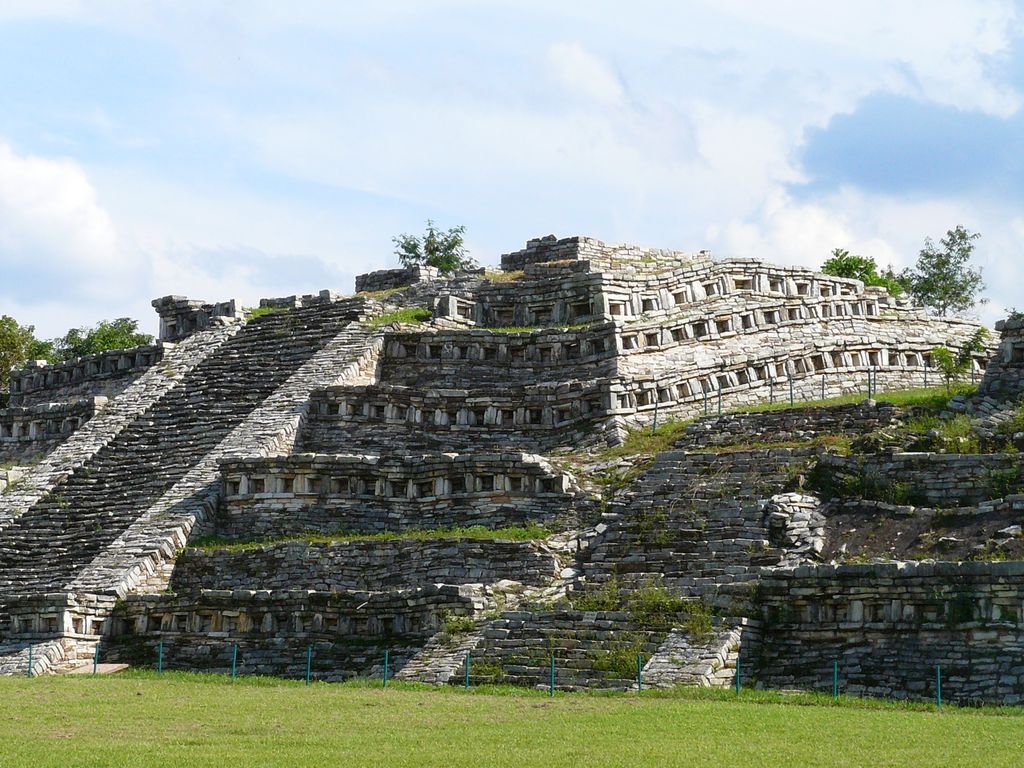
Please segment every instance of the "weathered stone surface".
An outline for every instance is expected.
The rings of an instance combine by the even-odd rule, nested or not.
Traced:
[[[735,415],[727,409],[883,389],[939,383],[929,358],[935,345],[958,346],[975,331],[974,323],[931,317],[906,302],[854,281],[765,263],[550,237],[504,257],[500,278],[477,270],[444,277],[431,268],[389,270],[356,278],[361,297],[345,299],[330,291],[262,300],[263,316],[247,321],[234,302],[208,303],[170,296],[153,302],[161,320],[160,345],[17,372],[9,409],[0,413],[0,459],[17,464],[0,472],[0,674],[24,674],[30,647],[35,673],[67,671],[88,658],[102,635],[104,661],[153,665],[162,642],[166,667],[210,670],[303,676],[311,647],[313,676],[329,681],[382,673],[386,650],[392,676],[442,683],[460,681],[469,655],[471,679],[547,686],[553,655],[559,688],[634,687],[638,663],[646,685],[728,685],[738,664],[774,686],[818,687],[840,649],[847,691],[897,696],[928,697],[925,665],[948,665],[949,697],[1016,703],[1024,692],[1019,656],[1024,567],[1018,563],[823,564],[830,510],[844,506],[803,490],[812,467],[849,487],[864,476],[910,489],[932,504],[951,501],[1000,510],[998,541],[1015,541],[1017,496],[1003,494],[1020,476],[1020,459],[1010,455],[833,455],[810,440],[896,429],[909,414],[875,403]],[[957,404],[993,433],[1013,410],[1005,399],[1020,392],[1022,322],[1011,320],[978,398]],[[648,465],[593,454],[667,418],[702,417]],[[493,541],[471,536],[401,537],[411,530],[539,524],[550,530],[544,542]],[[410,306],[433,311],[427,324],[367,323],[367,319]],[[582,475],[588,462],[629,477],[621,486]],[[231,547],[185,548],[208,533],[233,542]]]

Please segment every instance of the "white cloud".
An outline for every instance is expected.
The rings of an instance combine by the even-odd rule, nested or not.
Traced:
[[[1019,295],[1022,268],[1015,255],[1024,251],[1024,219],[1011,217],[1008,211],[979,205],[969,200],[947,199],[909,200],[845,189],[813,202],[801,202],[780,191],[770,195],[762,208],[752,216],[734,219],[724,226],[711,228],[707,234],[719,256],[752,256],[779,263],[791,263],[818,268],[836,246],[855,253],[873,257],[882,267],[890,265],[897,269],[913,266],[926,236],[938,240],[951,228],[961,224],[983,236],[976,244],[973,265],[982,268],[991,302],[979,308],[980,318],[990,324],[1004,316],[1009,307],[1022,304]]]
[[[26,282],[31,274],[37,277],[36,283],[24,287],[45,293],[51,284],[70,298],[94,296],[106,289],[112,276],[133,266],[123,253],[111,218],[98,201],[95,189],[80,166],[70,159],[58,160],[16,153],[8,144],[0,142],[0,265],[7,277]],[[22,286],[0,286],[0,294],[9,294]]]
[[[97,265],[110,295],[184,293],[212,299],[350,286],[349,275],[391,261],[390,234],[419,226],[429,215],[443,224],[465,223],[484,260],[539,234],[593,234],[606,239],[689,249],[711,246],[719,253],[817,265],[836,245],[871,254],[884,263],[909,264],[925,234],[936,235],[976,214],[992,253],[1010,259],[1015,240],[995,215],[956,200],[893,201],[847,190],[803,202],[786,193],[788,183],[802,180],[797,160],[804,131],[854,107],[868,92],[887,91],[1003,115],[1020,105],[1020,96],[997,72],[1018,21],[1013,2],[936,0],[924,19],[918,3],[869,0],[857,5],[696,0],[675,4],[638,0],[630,9],[535,0],[494,4],[485,12],[469,0],[435,3],[405,2],[340,11],[330,3],[215,5],[197,2],[133,5],[93,0],[47,7],[89,30],[107,28],[128,39],[157,40],[170,96],[152,104],[163,111],[126,126],[115,99],[95,106],[93,135],[133,137],[150,148],[145,162],[122,146],[123,168],[88,161],[88,141],[73,144],[90,172],[72,162],[20,157],[62,167],[68,192],[35,196],[55,206],[43,219],[5,199],[29,187],[0,179],[0,232],[52,273],[79,256]],[[283,254],[298,254],[287,291],[273,275]],[[32,3],[0,6],[0,17],[32,15]],[[207,168],[177,168],[177,159],[214,157]],[[191,126],[176,134],[165,126]]]
[[[605,105],[618,105],[624,100],[625,91],[619,78],[602,59],[591,52],[578,42],[560,42],[549,46],[547,53],[548,63],[557,81],[571,92],[588,98]]]

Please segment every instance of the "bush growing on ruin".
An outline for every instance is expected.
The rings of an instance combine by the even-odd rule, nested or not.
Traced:
[[[66,360],[116,349],[125,349],[153,343],[153,336],[138,332],[138,321],[128,318],[119,318],[109,321],[101,321],[94,327],[72,328],[62,337],[52,342],[57,359]]]
[[[437,229],[433,221],[428,219],[423,237],[405,234],[393,238],[396,248],[395,252],[403,266],[408,267],[425,265],[437,268],[441,273],[446,274],[465,269],[472,269],[477,266],[474,260],[468,255],[464,242],[465,226],[457,226],[445,231]]]
[[[956,353],[945,347],[937,347],[932,350],[931,358],[942,374],[947,390],[947,394],[951,394],[952,385],[969,371],[972,365],[974,355],[985,350],[988,333],[987,328],[981,327],[975,332]]]
[[[985,288],[981,270],[970,266],[976,240],[981,236],[961,226],[948,231],[937,247],[930,237],[925,239],[925,247],[921,250],[915,267],[901,272],[900,278],[908,287],[910,295],[920,304],[941,317],[966,311],[985,301],[979,296]]]
[[[4,314],[0,319],[0,401],[6,397],[10,370],[24,365],[26,361],[39,359],[53,361],[54,351],[50,343],[36,338],[34,332],[34,326],[28,325],[21,326],[13,317]]]
[[[897,274],[889,267],[880,272],[876,262],[872,257],[868,257],[850,254],[848,250],[837,248],[832,251],[832,255],[823,265],[821,271],[825,274],[840,277],[858,279],[867,286],[880,286],[886,288],[890,294],[896,296],[906,292],[907,286]]]

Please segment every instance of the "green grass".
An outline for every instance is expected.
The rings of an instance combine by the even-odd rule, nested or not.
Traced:
[[[512,282],[521,279],[525,277],[525,271],[521,270],[505,272],[504,271],[494,272],[489,271],[484,273],[484,278],[491,282],[496,283]]]
[[[214,550],[246,551],[272,545],[293,542],[320,544],[325,543],[367,541],[391,541],[410,540],[423,541],[447,539],[496,540],[528,541],[546,539],[552,532],[540,524],[492,529],[481,526],[410,530],[402,532],[384,532],[372,534],[363,533],[341,532],[326,534],[313,533],[279,538],[240,542],[236,540],[207,536],[190,543],[188,547],[205,551]]]
[[[411,283],[407,285],[376,291],[363,291],[356,294],[356,296],[374,299],[383,299],[410,288],[412,284]]]
[[[690,420],[677,420],[664,422],[655,430],[644,428],[629,431],[624,442],[620,445],[609,449],[602,454],[603,457],[612,458],[617,457],[659,453],[671,449],[676,440],[682,437],[687,428],[694,422]]]
[[[379,681],[339,685],[291,683],[273,680],[202,675],[135,673],[110,677],[0,678],[0,764],[7,768],[65,766],[330,766],[459,767],[566,766],[788,766],[1017,766],[1020,759],[1020,710],[967,710],[844,699],[837,706],[823,696],[717,691],[703,689],[635,694],[558,694],[552,699],[540,692],[493,686],[471,690],[395,684],[383,691]]]
[[[977,386],[966,384],[956,384],[950,392],[943,386],[910,389],[876,393],[874,399],[879,402],[884,402],[903,407],[918,407],[937,413],[943,410],[951,398],[958,395],[970,395],[976,391]],[[821,400],[805,401],[797,401],[791,406],[786,392],[776,393],[781,399],[771,404],[765,403],[738,410],[751,413],[799,408],[822,407],[860,403],[867,399],[866,391],[843,396]]]
[[[562,324],[526,326],[488,327],[484,329],[490,332],[511,334],[518,333],[532,333],[540,331],[574,330],[588,328],[593,324],[586,321],[586,323],[570,324]]]
[[[261,306],[260,307],[244,308],[244,312],[250,322],[266,315],[289,310],[285,307]]]
[[[628,433],[625,442],[602,453],[602,458],[609,458],[659,453],[670,449],[695,419],[665,421],[653,433],[649,427],[632,430]],[[893,391],[876,394],[875,400],[907,408],[918,407],[930,413],[937,414],[943,410],[952,396],[972,394],[977,388],[970,385],[959,385],[954,387],[951,396],[944,386]],[[866,399],[866,393],[857,393],[829,399],[809,401],[797,401],[791,406],[787,398],[773,403],[764,403],[723,411],[727,414],[746,413],[757,413],[805,408],[826,407],[860,403]],[[794,441],[790,444],[772,443],[732,446],[727,450],[767,447],[800,447],[813,444],[814,441]],[[841,452],[849,448],[840,439],[835,447]],[[938,418],[933,418],[928,423],[938,423]],[[826,443],[822,447],[832,447]]]
[[[431,320],[433,314],[430,310],[422,308],[411,307],[402,309],[372,318],[366,321],[366,324],[372,327],[378,327],[395,323],[406,324],[420,324]]]

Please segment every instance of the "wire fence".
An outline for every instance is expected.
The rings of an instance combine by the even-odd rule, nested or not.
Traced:
[[[906,695],[893,695],[887,698],[933,701],[940,709],[945,702],[943,695],[944,667],[940,664],[930,665],[923,663],[906,670],[910,675],[890,680],[887,687],[895,691],[903,680]],[[828,671],[820,674],[820,684],[803,687],[806,692],[830,693],[836,701],[847,694],[847,688],[862,689],[868,687],[855,677],[846,680],[838,654]],[[483,683],[477,682],[474,677],[474,658],[472,652],[465,652],[459,668],[454,671],[448,684],[459,684],[467,691],[479,684],[492,684],[497,682],[489,672],[482,674]],[[731,688],[738,696],[747,688],[765,689],[764,685],[758,682],[757,674],[735,658]],[[300,661],[304,668],[303,680],[307,687],[316,682],[327,682],[314,675],[315,645],[294,649],[295,661]],[[387,689],[398,669],[389,649],[384,649],[380,674],[362,678],[379,681],[382,688]],[[546,663],[546,689],[549,696],[554,696],[559,689],[559,658],[552,653]],[[641,692],[652,687],[645,682],[645,667],[650,658],[638,653],[635,658],[635,673],[630,690]],[[225,644],[225,650],[230,649],[230,666],[226,673],[232,682],[238,679],[241,668],[239,643]],[[155,664],[136,667],[154,669],[159,675],[170,670],[164,640],[157,642]],[[174,664],[173,671],[183,671],[226,674],[219,668],[193,668],[179,662]],[[982,700],[960,697],[961,703],[997,703],[1005,692],[993,691],[993,695]],[[101,644],[97,643],[91,663],[91,675],[100,674]],[[34,672],[33,646],[29,645],[25,676],[31,678],[39,676]],[[862,662],[853,664],[858,673],[878,685],[879,680],[870,670],[865,673]],[[959,679],[963,677],[963,670],[958,670]],[[579,670],[574,667],[570,671],[575,673]]]

